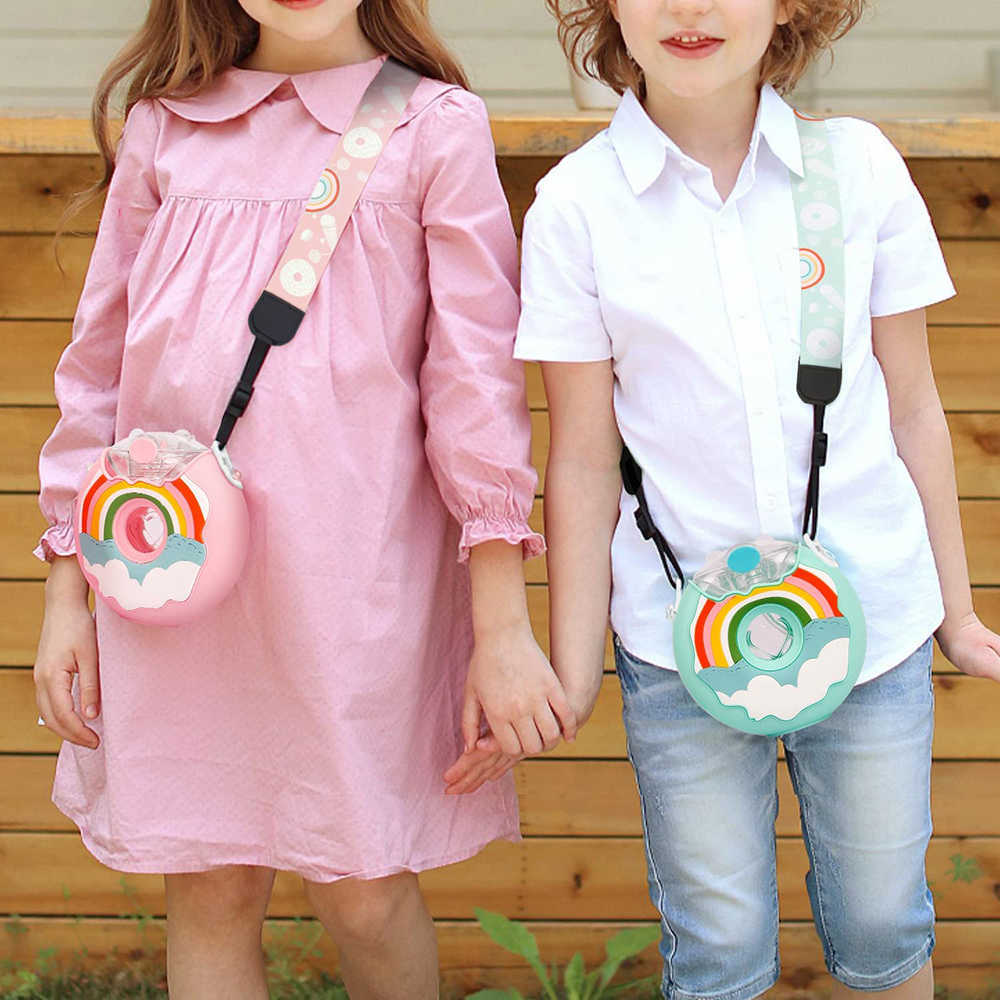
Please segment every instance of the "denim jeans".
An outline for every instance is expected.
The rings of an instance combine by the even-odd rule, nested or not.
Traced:
[[[778,901],[775,854],[777,740],[729,729],[703,712],[685,689],[677,673],[636,659],[616,640],[616,665],[622,690],[629,751],[641,797],[651,899],[662,916],[663,993],[667,1000],[745,1000],[766,991],[778,978]],[[933,701],[930,673],[932,646],[930,639],[894,669],[856,688],[829,719],[785,736],[784,742],[810,862],[807,886],[815,924],[831,975],[858,990],[885,990],[906,981],[926,963],[934,946],[934,910],[925,875],[925,855],[931,833],[930,784]]]

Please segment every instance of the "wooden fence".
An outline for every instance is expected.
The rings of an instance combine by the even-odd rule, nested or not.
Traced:
[[[30,554],[43,525],[36,503],[38,450],[56,420],[50,373],[67,338],[96,228],[97,209],[76,222],[85,235],[63,240],[64,279],[55,267],[50,238],[65,194],[80,189],[97,176],[97,162],[81,122],[0,120],[0,524],[0,921],[0,956],[29,961],[42,948],[99,958],[112,950],[162,946],[163,894],[159,878],[111,873],[86,854],[72,826],[48,801],[57,741],[37,725],[30,669],[40,624],[44,568]],[[521,845],[495,844],[470,862],[427,874],[422,882],[438,924],[444,980],[456,992],[482,985],[527,985],[523,964],[492,945],[471,921],[474,906],[484,906],[530,922],[548,960],[564,962],[578,949],[590,962],[603,956],[603,940],[619,925],[655,919],[647,895],[636,790],[625,754],[617,682],[608,672],[594,717],[575,744],[517,768],[525,840]],[[1000,298],[1000,123],[939,122],[888,124],[928,202],[960,295],[930,312],[934,363],[954,442],[967,546],[979,613],[992,627],[1000,627]],[[937,727],[933,781],[935,831],[928,862],[939,914],[938,982],[977,998],[1000,983],[1000,687],[961,676],[939,658],[936,663]],[[805,892],[806,855],[798,832],[797,806],[782,764],[778,846],[784,976],[771,997],[817,997],[829,988]],[[574,116],[564,119],[494,120],[501,172],[518,228],[537,179],[564,153],[603,125],[599,118]],[[277,881],[267,934],[300,931],[294,918],[309,913],[296,878],[282,874]],[[539,372],[528,366],[536,465],[543,471],[549,427]],[[528,564],[531,613],[539,638],[547,644],[545,562]],[[659,958],[650,948],[632,968],[635,975],[655,972]],[[333,947],[327,943],[320,964],[334,964]]]

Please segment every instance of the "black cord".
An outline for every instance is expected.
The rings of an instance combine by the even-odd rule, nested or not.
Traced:
[[[814,422],[809,478],[806,493],[806,500],[802,532],[815,541],[818,530],[820,483],[820,470],[826,464],[828,444],[828,435],[823,431],[825,410],[825,404],[818,403],[814,405]]]
[[[623,447],[620,463],[623,485],[627,493],[635,497],[638,505],[635,515],[637,525],[644,539],[653,541],[670,584],[675,589],[684,584],[684,576],[679,563],[662,533],[657,528],[650,513],[644,490],[642,470],[627,447]]]
[[[271,345],[262,339],[256,337],[236,387],[230,398],[216,434],[215,440],[221,448],[225,447],[238,419],[243,415],[253,394],[254,384]]]

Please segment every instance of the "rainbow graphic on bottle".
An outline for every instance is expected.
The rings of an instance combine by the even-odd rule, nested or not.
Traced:
[[[210,508],[208,498],[196,483],[183,476],[159,485],[139,480],[133,482],[109,476],[99,468],[83,493],[77,509],[77,530],[81,554],[86,558],[89,572],[98,579],[101,593],[113,593],[124,609],[162,607],[168,600],[183,601],[190,596],[206,556],[203,531]]]
[[[778,736],[826,717],[852,689],[863,662],[865,643],[864,620],[857,597],[831,556],[815,545],[761,538],[723,552],[716,552],[684,589],[674,624],[675,655],[683,681],[700,705],[720,721],[748,732]]]
[[[197,442],[188,432],[137,432],[106,450],[89,469],[77,497],[75,516],[78,558],[85,576],[97,593],[121,615],[148,624],[183,624],[220,600],[244,565],[248,520],[242,485],[225,455]],[[209,517],[222,511],[223,516],[217,525]]]

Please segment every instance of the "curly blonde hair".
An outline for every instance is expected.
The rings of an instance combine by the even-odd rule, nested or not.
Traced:
[[[620,94],[632,88],[640,98],[645,98],[645,84],[642,71],[629,54],[618,23],[613,15],[609,0],[545,0],[546,6],[557,19],[559,40],[567,56],[578,72],[599,79]],[[792,90],[811,63],[857,23],[865,11],[868,0],[789,0],[790,19],[787,24],[778,25],[761,64],[761,83],[771,83],[781,94]]]

